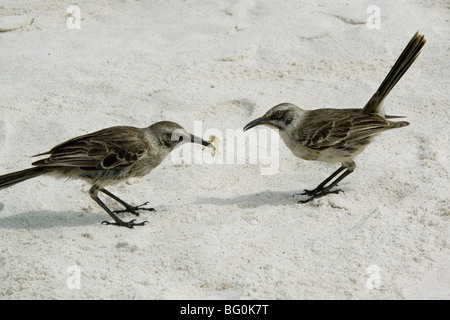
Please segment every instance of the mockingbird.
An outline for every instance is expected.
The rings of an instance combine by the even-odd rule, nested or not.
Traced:
[[[340,189],[333,189],[337,184],[354,171],[356,165],[353,159],[365,149],[368,144],[372,141],[374,136],[384,131],[409,125],[406,121],[393,122],[388,120],[394,118],[404,118],[400,116],[390,116],[385,114],[382,105],[384,99],[419,55],[426,41],[423,35],[416,33],[412,38],[376,92],[362,109],[357,108],[304,110],[290,103],[283,103],[273,107],[261,117],[250,122],[244,127],[244,131],[259,125],[265,125],[279,129],[281,138],[295,156],[307,160],[330,162],[340,162],[342,166],[321,183],[314,190],[305,190],[299,194],[309,196],[306,200],[298,201],[304,203],[331,193],[339,193]]]
[[[0,189],[5,188],[29,179],[45,174],[56,176],[83,179],[92,185],[89,191],[91,198],[95,201],[113,218],[115,222],[101,222],[107,224],[129,227],[144,225],[146,221],[139,223],[135,223],[135,219],[125,222],[115,214],[119,212],[129,212],[135,215],[139,215],[138,210],[145,210],[154,211],[154,208],[143,208],[147,203],[137,206],[132,206],[105,189],[105,186],[114,184],[133,177],[141,177],[149,173],[162,162],[165,157],[177,146],[186,142],[198,143],[214,149],[213,145],[189,133],[177,123],[166,121],[162,121],[145,128],[138,128],[127,126],[115,126],[74,138],[58,145],[47,152],[35,155],[40,156],[49,155],[47,158],[33,162],[34,167],[0,176]],[[99,191],[110,197],[125,207],[124,210],[111,211],[98,196]]]

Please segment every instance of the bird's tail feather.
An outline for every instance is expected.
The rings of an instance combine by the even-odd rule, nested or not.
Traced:
[[[389,127],[390,129],[399,128],[406,126],[408,126],[410,123],[406,121],[399,121],[395,122],[389,121]]]
[[[405,48],[376,92],[367,103],[363,109],[363,113],[369,114],[372,113],[379,113],[381,108],[382,103],[385,98],[420,54],[422,48],[426,42],[425,37],[417,32],[416,33]]]
[[[29,179],[39,176],[51,170],[51,168],[45,167],[34,167],[32,168],[31,168],[15,172],[0,176],[0,189],[6,188]]]
[[[389,115],[385,115],[385,118],[388,119],[402,118],[406,118],[406,116],[401,116]]]

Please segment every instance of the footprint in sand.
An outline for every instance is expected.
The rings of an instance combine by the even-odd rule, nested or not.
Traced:
[[[241,123],[245,126],[246,121],[250,118],[256,105],[253,101],[246,99],[239,99],[235,100],[228,100],[216,103],[217,104],[206,106],[196,113],[196,119],[202,119],[205,127],[211,126],[216,128],[219,124],[221,128],[236,128],[237,123]],[[231,117],[226,115],[234,115]]]
[[[240,18],[242,18],[246,16],[249,10],[253,8],[254,6],[254,1],[252,0],[235,0],[231,2],[229,6],[225,11],[226,14]]]
[[[5,144],[6,128],[6,123],[4,121],[0,120],[0,153],[2,149],[3,150]]]

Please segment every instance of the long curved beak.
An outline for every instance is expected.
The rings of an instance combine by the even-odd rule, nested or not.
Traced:
[[[201,138],[198,137],[191,134],[191,143],[195,143],[200,144],[207,147],[211,148],[215,150],[215,146],[211,143],[206,141]]]
[[[248,123],[243,129],[244,132],[256,126],[266,124],[269,122],[267,119],[262,118],[258,118]]]

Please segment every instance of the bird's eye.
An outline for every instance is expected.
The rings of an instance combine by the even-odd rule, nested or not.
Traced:
[[[283,115],[283,111],[279,110],[276,110],[274,114],[275,118],[279,118]]]
[[[171,137],[171,141],[178,141],[176,142],[180,141],[180,134],[177,133],[173,133]]]
[[[179,142],[183,141],[183,138],[185,138],[181,135],[180,134],[178,141],[181,141]]]

